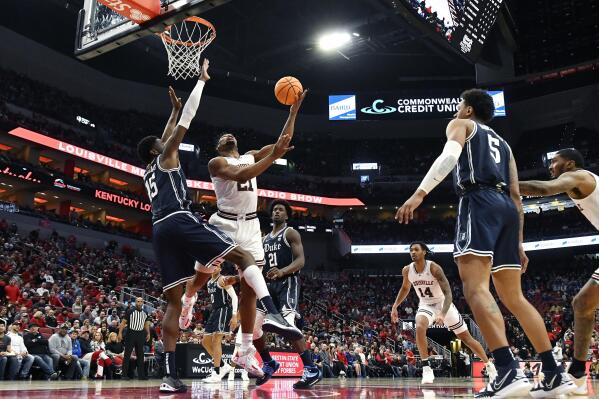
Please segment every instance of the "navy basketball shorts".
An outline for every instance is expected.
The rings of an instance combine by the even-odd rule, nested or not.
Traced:
[[[195,266],[197,261],[201,266],[200,272],[211,273],[212,269],[223,262],[223,258],[237,246],[234,241],[216,227],[201,221],[190,212],[177,212],[155,222],[153,226],[153,245],[162,275],[163,292],[185,282],[193,277],[196,271]]]
[[[226,334],[229,330],[229,325],[232,315],[232,308],[228,307],[220,307],[222,308],[213,309],[210,314],[207,322],[205,326],[205,331],[204,335],[221,334]]]
[[[295,318],[299,318],[298,306],[300,285],[299,287],[299,278],[296,274],[295,276],[288,276],[280,280],[273,281],[266,278],[269,293],[272,298],[275,305],[281,314],[287,319],[287,315],[291,315]],[[257,306],[257,310],[266,314],[266,311],[258,300]]]
[[[482,189],[468,193],[460,198],[458,209],[458,215],[456,223],[456,237],[454,243],[454,258],[466,255],[487,256],[492,258],[492,272],[508,269],[521,269],[519,253],[519,217],[517,209],[513,201],[509,195],[490,189]]]

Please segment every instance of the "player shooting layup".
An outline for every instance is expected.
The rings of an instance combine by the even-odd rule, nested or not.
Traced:
[[[552,356],[552,347],[547,335],[542,317],[523,295],[521,284],[522,275],[529,262],[523,248],[523,231],[524,219],[518,183],[517,166],[510,147],[505,140],[486,124],[494,117],[495,106],[492,98],[485,90],[472,89],[464,92],[455,117],[446,128],[447,141],[442,154],[436,159],[417,190],[399,209],[396,216],[400,223],[408,223],[413,217],[414,211],[431,191],[453,170],[455,190],[460,197],[454,246],[454,256],[463,285],[465,297],[489,347],[492,351],[498,374],[476,397],[512,397],[528,393],[535,398],[551,397],[572,392],[577,387]],[[507,341],[504,319],[489,289],[491,275],[499,298],[507,308],[517,319],[542,361],[545,379],[533,388],[514,358]]]
[[[554,180],[548,181],[523,181],[519,184],[522,195],[548,196],[565,193],[571,198],[585,217],[599,230],[599,176],[584,169],[584,159],[580,152],[572,148],[559,150],[551,161],[549,168],[550,173]],[[588,391],[587,385],[586,364],[595,318],[596,309],[599,308],[599,267],[573,300],[575,337],[574,342],[574,356],[568,371],[577,386],[575,394],[586,395]]]
[[[251,253],[256,262],[243,270],[241,281],[241,302],[254,301],[255,306],[256,296],[266,311],[262,327],[265,331],[277,333],[291,340],[301,339],[303,335],[299,329],[285,320],[278,311],[270,295],[259,266],[264,265],[264,251],[262,246],[260,224],[257,215],[257,204],[258,200],[256,178],[271,166],[273,162],[292,149],[289,145],[294,133],[296,116],[308,91],[304,91],[296,103],[291,106],[289,116],[276,143],[266,146],[259,150],[250,151],[243,155],[239,153],[236,139],[232,134],[226,133],[219,138],[217,145],[218,156],[209,161],[208,167],[215,189],[218,211],[210,217],[210,224],[218,227],[226,236]],[[247,369],[246,364],[255,362],[254,354],[256,350],[252,343],[256,309],[254,305],[251,312],[241,314],[242,329],[240,350],[232,358],[233,362]],[[193,307],[197,297],[196,292],[205,283],[195,277],[187,282],[185,294],[182,299],[183,305],[180,322],[182,328],[189,324]],[[251,367],[250,374],[257,377],[263,377],[262,369]],[[255,288],[255,295],[248,289],[248,285]]]
[[[422,384],[432,384],[434,380],[434,372],[430,366],[428,348],[426,336],[426,331],[433,323],[447,327],[451,331],[467,345],[486,365],[489,377],[492,381],[496,374],[495,366],[489,360],[481,344],[471,336],[463,319],[452,302],[452,292],[448,281],[441,267],[436,263],[425,258],[431,253],[426,244],[419,242],[410,244],[410,255],[413,261],[410,265],[404,267],[402,271],[403,282],[392,309],[391,316],[393,323],[399,322],[397,307],[403,302],[409,293],[411,283],[419,298],[419,305],[416,314],[416,341],[423,366]]]
[[[144,176],[144,183],[152,205],[153,245],[161,271],[164,295],[167,301],[167,306],[162,325],[165,354],[165,363],[166,375],[160,387],[160,392],[186,392],[186,387],[177,377],[175,357],[175,348],[179,333],[178,319],[181,312],[181,298],[184,283],[191,280],[199,282],[199,287],[203,286],[208,280],[215,266],[220,264],[225,259],[238,265],[247,282],[244,294],[248,294],[248,301],[242,294],[240,306],[242,318],[255,319],[255,299],[250,292],[262,281],[262,292],[266,289],[262,275],[255,265],[255,261],[251,254],[237,245],[234,241],[216,228],[197,219],[190,210],[191,201],[188,197],[186,186],[186,178],[181,168],[178,151],[180,145],[196,113],[206,81],[211,78],[208,74],[209,62],[204,60],[201,75],[183,109],[181,118],[177,124],[181,102],[170,87],[169,93],[173,106],[173,110],[161,138],[154,136],[147,136],[138,143],[138,153],[141,159],[147,166]],[[256,370],[260,376],[262,372],[253,356],[253,353],[247,345],[242,351],[240,365],[251,370]],[[250,337],[250,347],[253,328],[253,322],[241,327]]]

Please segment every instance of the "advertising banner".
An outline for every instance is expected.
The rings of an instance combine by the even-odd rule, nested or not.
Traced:
[[[201,344],[192,344],[178,343],[176,347],[176,354],[177,368],[180,374],[186,378],[204,378],[210,375],[213,369],[212,364],[212,359]],[[282,365],[274,375],[276,377],[300,377],[303,372],[303,364],[299,355],[294,352],[290,352],[272,351],[270,355]],[[234,349],[234,345],[223,345],[223,361],[230,363]],[[237,377],[241,374],[241,369],[236,368],[235,372]],[[259,354],[256,355],[257,360],[262,364]]]

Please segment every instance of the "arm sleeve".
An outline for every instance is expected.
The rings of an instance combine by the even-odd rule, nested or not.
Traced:
[[[191,122],[195,116],[197,109],[199,105],[205,83],[203,80],[198,80],[187,101],[182,111],[182,115],[180,119],[178,124],[188,129]]]
[[[447,175],[453,170],[457,163],[462,151],[462,145],[454,140],[449,140],[445,145],[442,153],[434,162],[418,188],[422,190],[428,194],[440,183],[444,180]]]
[[[231,299],[232,303],[233,313],[237,313],[238,309],[238,298],[234,288],[231,286],[227,286],[225,289],[227,293]]]

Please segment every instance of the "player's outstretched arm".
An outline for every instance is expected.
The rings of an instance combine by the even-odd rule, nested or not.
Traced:
[[[509,166],[510,180],[509,189],[510,187],[510,196],[517,209],[519,217],[519,252],[522,268],[522,273],[526,273],[527,266],[529,261],[523,247],[524,214],[523,210],[522,199],[520,194],[518,172],[516,162],[510,147],[510,162]]]
[[[244,183],[261,174],[271,166],[275,160],[279,158],[295,147],[289,145],[291,138],[287,135],[281,135],[267,156],[254,164],[239,168],[228,164],[226,160],[222,157],[213,158],[208,164],[208,168],[211,176]]]
[[[168,120],[162,135],[161,140],[164,144],[167,141],[174,131],[177,124],[177,122],[182,105],[181,98],[177,97],[177,96],[173,88],[169,85],[169,95],[172,106],[171,114]]]
[[[267,274],[267,278],[272,279],[279,279],[287,275],[290,275],[302,269],[305,264],[305,260],[302,241],[299,232],[289,227],[285,233],[287,241],[289,242],[293,256],[293,261],[287,266],[281,269],[274,267],[270,268]]]
[[[290,107],[290,113],[281,133],[280,137],[284,135],[288,135],[290,140],[293,138],[295,125],[295,120],[302,104],[308,92],[307,88],[301,95],[298,101]],[[254,155],[255,161],[257,162],[269,155],[272,151],[276,144],[276,143],[262,147],[260,150],[251,150],[245,154]]]
[[[448,311],[453,301],[451,288],[442,268],[435,262],[431,262],[431,274],[436,278],[443,293],[445,297],[440,317],[441,316],[444,318]],[[441,325],[445,324],[439,321],[437,324]]]
[[[202,71],[198,80],[183,109],[182,114],[173,134],[167,139],[162,157],[164,164],[167,168],[178,167],[178,149],[197,111],[205,84],[210,78],[208,73],[209,63],[209,59],[204,59]]]
[[[548,181],[539,181],[535,180],[529,181],[520,181],[519,186],[520,192],[524,195],[549,196],[571,191],[578,187],[578,185],[584,181],[584,175],[582,175],[581,171],[575,171],[571,172],[566,172],[562,174],[556,179]]]
[[[391,319],[393,323],[398,323],[399,319],[397,310],[399,306],[405,299],[409,293],[410,289],[410,281],[408,277],[409,266],[405,266],[402,271],[403,280],[402,285],[398,293],[395,301],[392,307],[391,315]]]
[[[418,208],[423,201],[425,196],[429,194],[437,185],[443,181],[456,165],[461,153],[467,137],[472,132],[473,126],[471,120],[453,119],[447,126],[446,131],[447,141],[441,154],[434,162],[427,173],[416,191],[397,211],[395,218],[400,223],[409,223],[413,218],[414,211]]]

